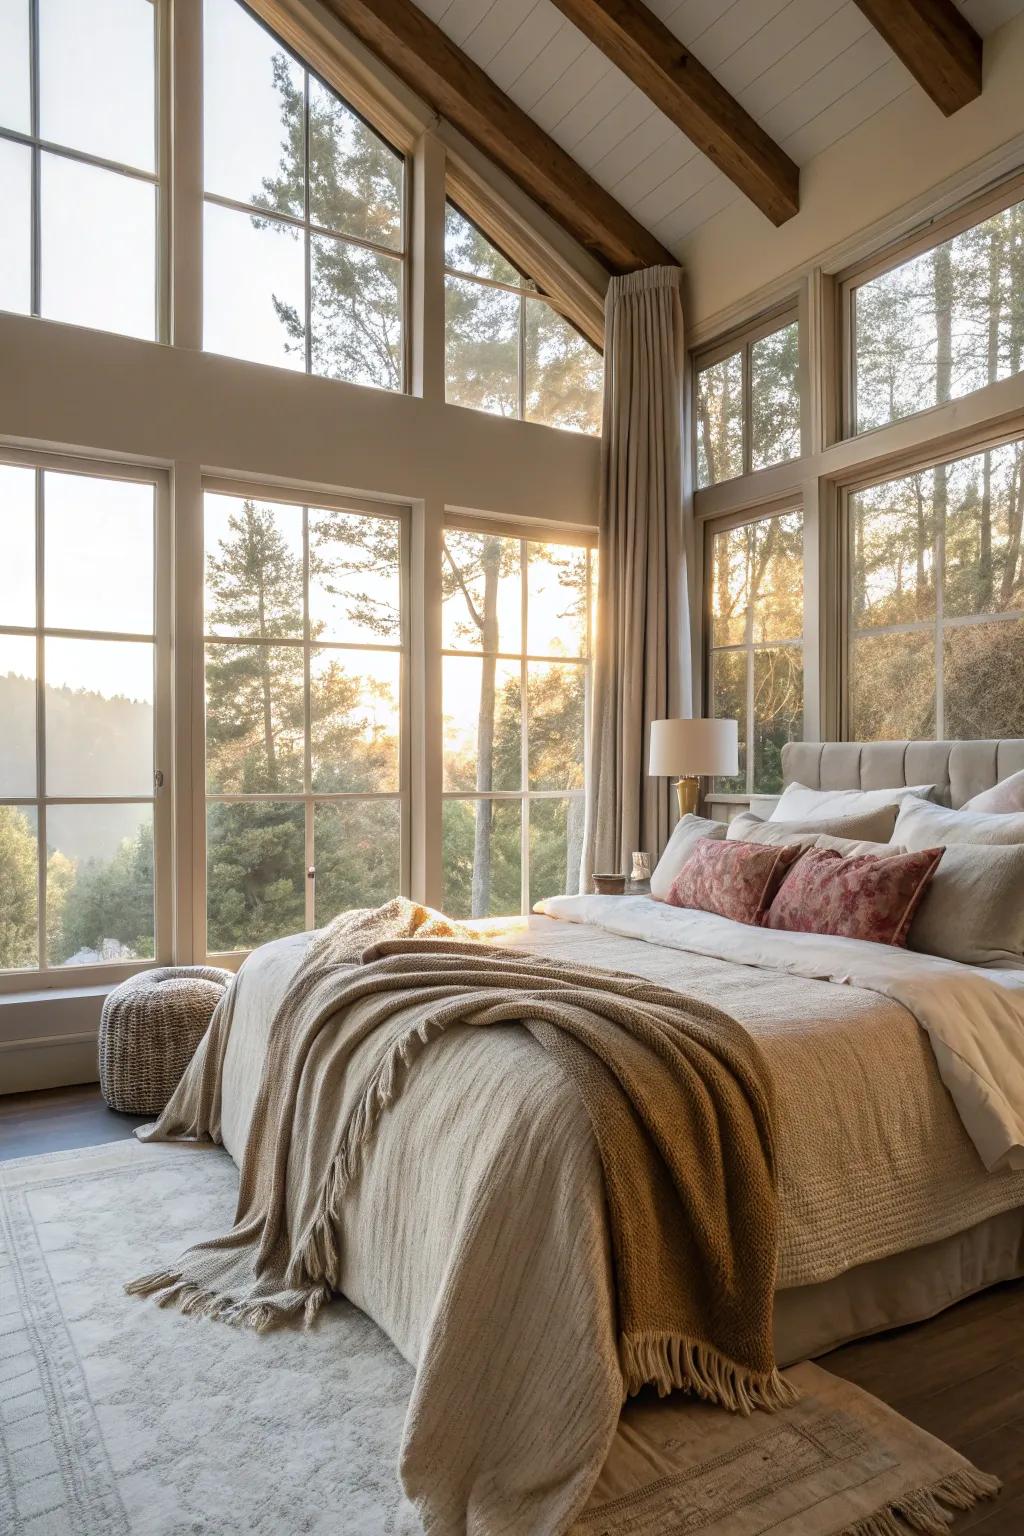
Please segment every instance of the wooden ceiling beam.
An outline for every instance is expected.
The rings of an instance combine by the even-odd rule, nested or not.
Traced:
[[[559,10],[657,105],[686,135],[774,224],[780,225],[799,211],[799,168],[703,65],[686,49],[660,19],[639,0],[553,0]]]
[[[855,0],[861,10],[922,87],[947,117],[982,94],[982,38],[951,0]]]
[[[457,128],[612,272],[626,272],[657,264],[678,264],[670,252],[514,103],[444,32],[409,0],[323,0],[327,8],[397,74],[420,97]]]

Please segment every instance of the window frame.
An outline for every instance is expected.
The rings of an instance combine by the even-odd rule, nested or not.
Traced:
[[[806,440],[807,397],[804,341],[801,308],[798,297],[792,295],[746,324],[727,332],[713,343],[691,353],[690,363],[691,395],[690,451],[694,489],[701,492],[798,462],[804,456]],[[751,354],[753,346],[764,338],[784,329],[794,323],[798,326],[801,452],[796,456],[754,469],[752,465],[753,450],[752,431],[752,377]],[[699,413],[696,408],[700,373],[737,354],[741,356],[742,443],[742,468],[739,474],[698,486],[697,469],[699,461]]]
[[[839,442],[864,441],[903,422],[919,420],[955,401],[971,398],[988,386],[924,408],[859,432],[856,422],[857,372],[856,339],[856,295],[859,288],[954,239],[958,235],[982,224],[1024,200],[1024,173],[1014,173],[995,182],[982,192],[941,211],[909,232],[887,242],[869,258],[842,269],[834,278],[837,316],[839,391]]]
[[[196,646],[199,684],[194,693],[192,780],[194,829],[193,886],[194,945],[198,963],[236,968],[253,949],[210,950],[207,929],[207,809],[210,803],[242,803],[260,799],[304,805],[304,845],[303,872],[306,927],[315,928],[315,880],[308,875],[314,864],[314,818],[316,804],[374,800],[396,801],[400,807],[400,894],[409,895],[411,878],[412,722],[411,714],[410,581],[411,508],[406,504],[365,501],[359,498],[260,481],[204,474],[201,484],[203,506],[200,510],[201,585]],[[401,633],[399,645],[327,641],[330,649],[386,652],[400,656],[399,715],[399,786],[396,792],[314,791],[308,777],[310,762],[310,698],[308,662],[303,685],[304,739],[304,787],[302,791],[253,794],[208,791],[206,777],[205,655],[209,644],[251,643],[246,639],[207,633],[205,623],[205,493],[291,504],[302,510],[331,510],[392,520],[399,526]],[[309,576],[308,542],[304,537],[303,637],[271,642],[301,649],[305,659],[318,643],[310,639],[308,605]]]
[[[42,270],[42,156],[46,154],[145,183],[154,188],[154,253],[153,338],[132,338],[158,343],[170,341],[170,288],[169,275],[170,207],[169,180],[172,106],[170,84],[171,21],[169,0],[150,0],[154,14],[154,168],[152,172],[40,137],[40,0],[26,0],[29,18],[30,126],[28,133],[0,125],[0,140],[27,148],[30,155],[30,299],[28,311],[3,311],[46,320],[47,324],[74,325],[106,335],[127,335],[78,321],[54,319],[41,314]]]
[[[172,644],[171,640],[172,554],[169,477],[165,470],[145,464],[11,448],[0,444],[0,462],[35,471],[35,626],[0,625],[0,634],[35,637],[37,649],[35,750],[36,754],[36,793],[29,797],[3,797],[2,804],[37,808],[37,923],[40,964],[32,969],[0,970],[0,997],[36,989],[62,990],[115,985],[131,976],[171,962],[174,950],[174,869],[173,828],[175,776],[172,707]],[[154,655],[154,784],[150,796],[78,796],[45,794],[44,640],[46,636],[101,640],[152,639]],[[154,958],[75,966],[46,965],[46,863],[38,849],[45,848],[47,808],[71,804],[152,804],[153,810],[154,860]],[[46,470],[149,485],[154,487],[154,630],[151,636],[131,636],[126,632],[47,628],[43,606],[44,564],[40,557],[44,547],[42,477]]]
[[[807,514],[799,496],[789,496],[732,514],[704,519],[701,529],[703,541],[701,626],[702,642],[700,658],[702,688],[707,712],[711,711],[713,698],[713,659],[716,652],[739,653],[752,658],[758,650],[783,647],[800,649],[803,685],[802,714],[805,732],[810,710],[809,694],[814,682],[809,653],[810,649],[808,607]],[[715,536],[742,527],[788,514],[795,513],[800,517],[803,540],[802,572],[803,586],[803,624],[801,636],[792,640],[722,646],[713,644],[713,573]],[[754,796],[771,796],[775,791],[757,789],[753,783],[754,771],[753,731],[754,719],[754,667],[749,660],[746,667],[746,695],[747,731],[745,772],[746,786],[742,791],[719,791],[712,780],[706,796],[707,802],[744,805]]]
[[[410,235],[413,225],[412,160],[407,150],[398,146],[282,36],[247,0],[231,0],[304,72],[303,215],[299,216],[277,210],[266,211],[207,189],[204,175],[200,190],[199,219],[205,225],[205,208],[209,204],[244,216],[259,213],[269,221],[291,226],[301,232],[303,239],[303,292],[305,337],[302,368],[289,371],[361,388],[379,388],[390,394],[410,394],[411,364],[412,265]],[[361,248],[400,265],[401,279],[399,286],[401,338],[400,354],[401,378],[398,388],[392,390],[383,385],[358,384],[314,372],[311,365],[312,342],[311,251],[314,236]],[[401,161],[403,168],[400,246],[396,249],[319,225],[310,218],[309,145],[309,83],[312,79],[337,100]],[[199,345],[212,356],[235,356],[206,347],[204,334]],[[201,111],[205,109],[205,93],[209,85],[204,74]],[[256,362],[255,366],[284,368],[280,363]],[[200,21],[201,49],[205,48],[204,21]],[[199,123],[200,141],[204,134],[204,122]],[[201,282],[205,284],[205,250]]]
[[[584,674],[584,740],[588,737],[592,706],[594,643],[595,556],[598,546],[597,530],[547,524],[534,527],[520,522],[452,514],[445,517],[441,537],[449,531],[484,534],[520,542],[520,604],[521,646],[519,652],[486,652],[441,646],[440,654],[442,673],[445,658],[479,658],[492,653],[497,661],[520,663],[521,786],[520,790],[452,791],[443,788],[443,772],[440,792],[441,816],[447,801],[513,803],[520,804],[520,911],[505,917],[524,917],[532,911],[530,892],[530,863],[528,802],[546,800],[585,800],[585,786],[578,789],[530,790],[529,785],[529,730],[528,669],[530,664],[563,663],[582,667]],[[537,655],[527,651],[528,583],[528,544],[559,544],[588,550],[587,574],[587,651],[582,657]],[[439,875],[443,887],[443,860]],[[443,731],[443,681],[441,710]]]

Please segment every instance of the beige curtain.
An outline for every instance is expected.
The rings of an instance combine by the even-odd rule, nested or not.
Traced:
[[[682,485],[682,428],[684,353],[679,268],[657,267],[611,280],[606,300],[604,400],[597,620],[581,888],[587,891],[593,870],[628,872],[633,850],[660,853],[670,831],[670,784],[647,776],[649,725],[653,719],[690,714],[690,623],[687,584],[688,529],[684,528]]]

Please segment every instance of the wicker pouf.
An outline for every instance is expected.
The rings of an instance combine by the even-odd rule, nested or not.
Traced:
[[[99,1061],[101,1092],[108,1105],[115,1110],[135,1114],[156,1114],[164,1108],[180,1080],[233,973],[214,967],[160,967],[135,975],[112,991],[103,1004],[99,1036]]]

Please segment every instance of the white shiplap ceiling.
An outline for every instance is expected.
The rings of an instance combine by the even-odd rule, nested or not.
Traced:
[[[638,89],[547,0],[415,0],[418,4],[505,92],[670,249],[742,194]],[[646,0],[651,8],[797,163],[803,164],[907,91],[920,89],[852,0]],[[1024,0],[955,0],[959,8],[984,37],[1024,10]]]

